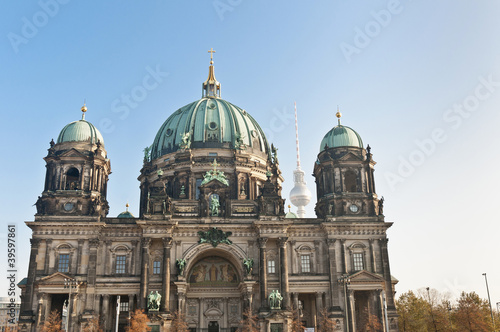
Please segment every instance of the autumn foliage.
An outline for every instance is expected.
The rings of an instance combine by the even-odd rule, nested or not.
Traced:
[[[132,313],[130,321],[130,324],[126,329],[127,332],[147,332],[151,331],[151,327],[148,326],[149,320],[147,316],[142,310],[138,309]]]
[[[40,331],[43,332],[61,332],[62,330],[62,321],[60,312],[54,309],[46,319]]]
[[[259,326],[258,325],[258,320],[256,315],[252,312],[251,308],[247,308],[243,313],[243,318],[240,322],[240,327],[238,328],[238,332],[259,332],[260,330]]]
[[[418,331],[463,332],[494,332],[488,302],[480,297],[474,292],[468,293],[462,292],[459,298],[455,301],[451,301],[447,295],[441,294],[435,290],[431,290],[421,289],[416,293],[409,291],[401,295],[396,302],[399,318],[399,331]]]
[[[179,311],[177,309],[173,314],[173,319],[171,323],[170,332],[188,332],[189,330],[188,325],[185,319],[185,315]]]

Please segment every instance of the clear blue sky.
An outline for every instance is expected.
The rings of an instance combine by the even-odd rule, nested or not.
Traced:
[[[428,286],[457,297],[461,291],[475,291],[486,298],[483,272],[488,273],[492,302],[500,302],[499,227],[498,206],[500,177],[496,167],[500,161],[498,129],[500,97],[500,20],[500,2],[492,0],[394,1],[320,1],[312,2],[228,0],[180,1],[95,1],[47,0],[12,2],[0,14],[0,51],[2,68],[0,80],[2,125],[0,137],[2,157],[0,165],[2,218],[1,245],[5,254],[6,223],[18,224],[20,279],[26,275],[30,232],[23,222],[34,218],[36,197],[43,191],[46,149],[66,123],[79,119],[83,99],[87,99],[87,118],[101,130],[112,166],[109,187],[110,216],[117,216],[129,201],[132,213],[138,214],[139,184],[136,179],[142,164],[143,148],[150,145],[160,125],[173,111],[201,97],[201,83],[206,79],[209,59],[207,49],[215,48],[216,78],[222,83],[222,97],[250,112],[279,150],[280,163],[285,179],[283,194],[288,199],[295,162],[293,102],[297,101],[302,163],[311,191],[315,193],[312,169],[324,134],[336,124],[335,111],[340,104],[344,124],[357,130],[365,144],[370,144],[376,161],[377,194],[384,196],[386,220],[395,222],[388,234],[392,274],[400,280],[397,293]],[[141,90],[148,72],[157,71],[157,81],[148,81],[150,90]],[[307,209],[308,217],[314,217],[315,196]],[[135,92],[137,98],[127,104],[125,97]]]

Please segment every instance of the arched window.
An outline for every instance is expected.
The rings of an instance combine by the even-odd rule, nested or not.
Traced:
[[[357,192],[358,190],[357,191],[356,175],[354,171],[350,170],[349,170],[345,172],[344,178],[345,188],[346,192]]]
[[[80,176],[78,169],[77,169],[73,167],[66,172],[66,190],[75,190],[79,189],[79,174]]]

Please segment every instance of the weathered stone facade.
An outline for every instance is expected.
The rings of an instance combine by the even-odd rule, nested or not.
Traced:
[[[306,327],[318,327],[321,310],[326,309],[339,331],[361,331],[370,314],[374,315],[393,332],[398,330],[393,298],[395,281],[390,274],[386,231],[393,224],[384,221],[382,201],[375,193],[373,170],[375,163],[369,150],[354,146],[325,146],[314,165],[318,197],[317,218],[285,218],[281,186],[283,179],[279,167],[276,149],[270,149],[261,132],[251,131],[253,142],[241,136],[232,137],[232,143],[225,142],[214,130],[224,124],[211,121],[204,127],[215,129],[202,135],[190,127],[180,143],[153,151],[153,159],[147,150],[139,178],[141,191],[139,219],[126,212],[115,218],[107,217],[106,187],[111,166],[103,142],[90,140],[51,142],[47,160],[46,188],[39,199],[35,220],[26,223],[32,229],[31,254],[27,279],[20,283],[22,298],[20,325],[21,331],[38,331],[52,310],[61,310],[70,293],[69,320],[70,331],[78,331],[85,321],[98,317],[107,331],[113,330],[118,319],[119,331],[124,331],[130,312],[136,308],[146,309],[156,331],[168,331],[174,310],[185,312],[189,328],[207,331],[233,331],[239,326],[243,312],[248,306],[258,315],[261,331],[288,331],[293,314],[298,314]],[[208,109],[222,106],[215,92],[197,103]],[[283,299],[270,305],[269,297],[276,290]],[[235,108],[233,112],[244,119],[247,113]],[[119,318],[116,309],[118,296],[121,304]]]

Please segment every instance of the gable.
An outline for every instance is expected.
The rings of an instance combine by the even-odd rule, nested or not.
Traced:
[[[356,283],[360,282],[364,283],[369,282],[375,282],[379,283],[380,282],[384,282],[384,278],[380,275],[366,271],[367,270],[362,270],[350,276],[350,279],[351,283]]]
[[[48,285],[59,284],[63,284],[65,283],[65,279],[73,280],[75,279],[65,274],[60,272],[57,272],[53,274],[45,277],[39,280],[38,283],[40,285]]]

